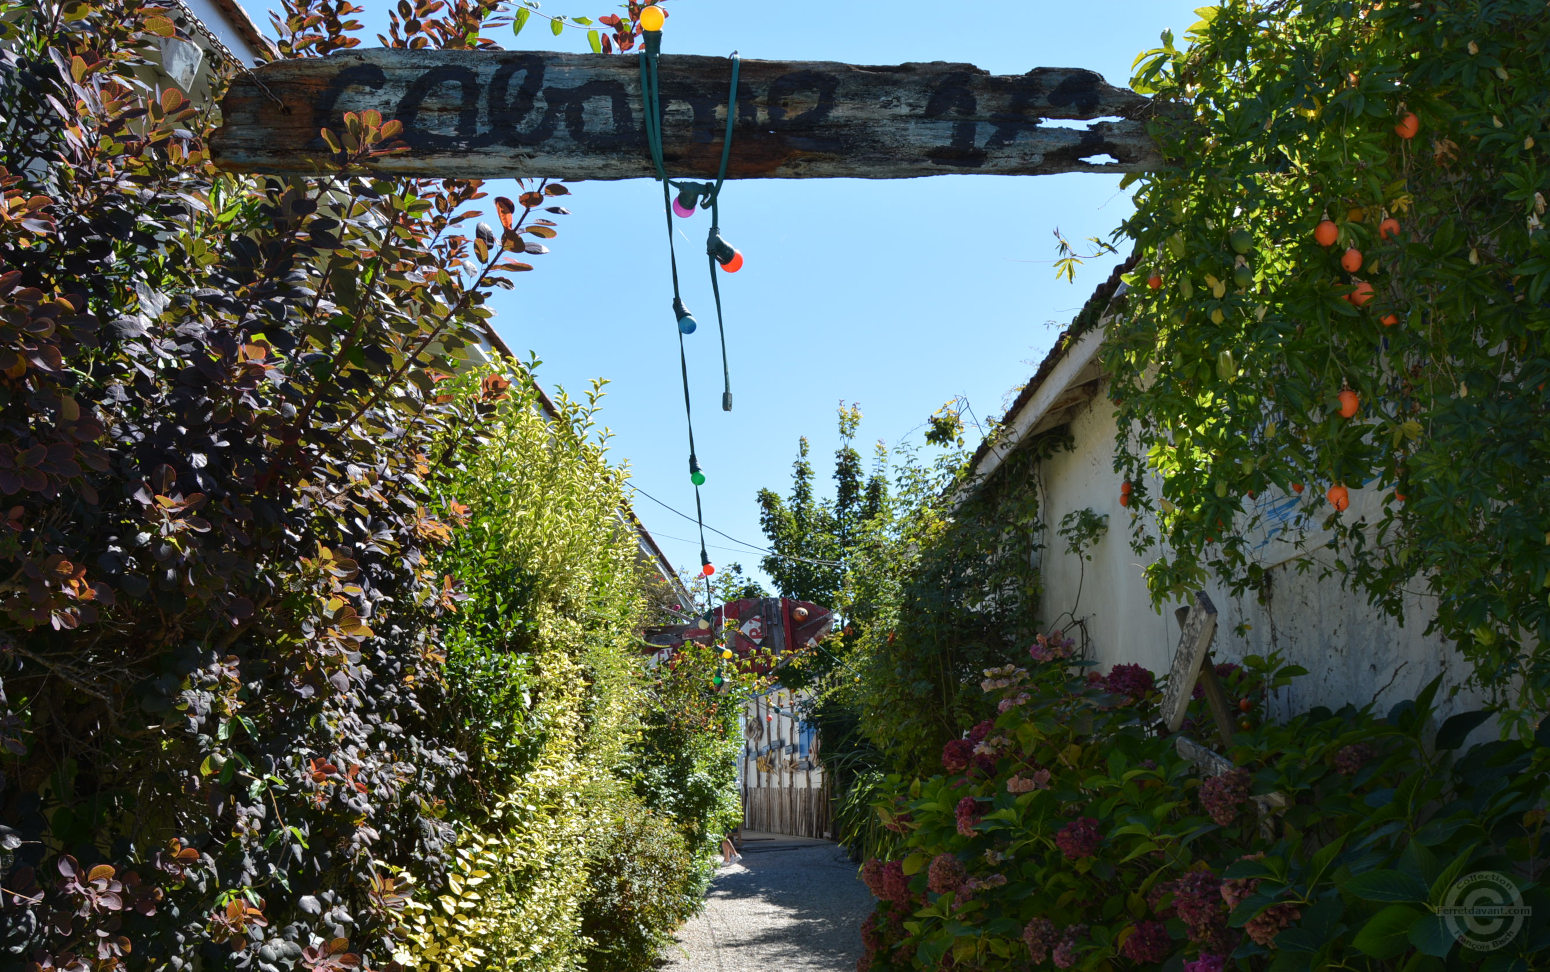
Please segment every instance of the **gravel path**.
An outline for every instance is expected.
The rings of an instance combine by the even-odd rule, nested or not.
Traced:
[[[859,928],[874,902],[859,878],[857,867],[835,843],[745,831],[741,846],[742,862],[721,867],[709,891],[704,912],[689,921],[677,934],[677,945],[667,948],[658,964],[659,972],[852,972],[862,952]]]

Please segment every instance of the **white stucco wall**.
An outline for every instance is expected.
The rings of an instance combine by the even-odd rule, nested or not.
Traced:
[[[242,58],[245,64],[251,65],[259,62],[259,53],[240,31],[232,23],[232,15],[223,10],[209,0],[183,0],[189,11],[203,22],[230,51]]]
[[[1272,701],[1272,715],[1283,717],[1316,705],[1377,702],[1380,713],[1398,701],[1412,697],[1437,674],[1445,675],[1441,699],[1467,676],[1467,666],[1448,644],[1423,634],[1435,610],[1427,597],[1408,596],[1403,626],[1372,609],[1362,594],[1343,589],[1339,573],[1321,577],[1319,569],[1299,573],[1289,560],[1293,552],[1286,541],[1267,537],[1258,554],[1272,575],[1268,598],[1262,602],[1254,593],[1236,599],[1214,582],[1204,588],[1220,612],[1213,656],[1220,663],[1279,648],[1287,660],[1310,671]],[[1119,662],[1141,663],[1161,676],[1169,670],[1179,634],[1171,603],[1161,615],[1152,606],[1143,575],[1143,558],[1129,547],[1131,511],[1119,504],[1121,477],[1113,471],[1114,417],[1105,395],[1100,393],[1070,422],[1074,448],[1045,460],[1039,474],[1044,493],[1042,507],[1046,547],[1042,554],[1044,591],[1040,615],[1049,623],[1069,611],[1084,620],[1093,656],[1105,669]],[[1109,527],[1085,566],[1068,553],[1056,530],[1063,515],[1086,507],[1109,517]],[[1375,483],[1373,488],[1352,491],[1351,517],[1374,508],[1385,499]],[[1480,705],[1480,696],[1467,691],[1439,706],[1439,716]],[[1323,515],[1322,489],[1310,484],[1300,501]],[[1265,507],[1296,508],[1288,496],[1260,497]]]

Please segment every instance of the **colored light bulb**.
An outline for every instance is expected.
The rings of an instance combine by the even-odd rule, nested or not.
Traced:
[[[705,475],[699,471],[691,472],[691,481],[696,487],[704,484],[706,480]]]
[[[685,335],[694,333],[697,328],[697,323],[680,298],[675,297],[672,305],[680,332]]]
[[[741,268],[743,264],[742,255],[722,238],[717,230],[713,228],[708,235],[707,244],[707,252],[726,272],[735,272]]]
[[[707,563],[702,568],[702,574],[707,577],[712,575],[716,571],[713,565]]]
[[[718,675],[713,678],[712,682],[715,686],[719,686],[723,684],[723,678]]]
[[[720,656],[724,659],[731,659],[733,656],[733,652],[729,649],[723,648]]]
[[[664,12],[658,7],[653,5],[643,7],[639,14],[639,23],[643,30],[652,32],[661,31],[665,20]]]
[[[678,216],[684,218],[691,217],[694,213],[694,208],[692,202],[687,205],[684,203],[682,195],[672,201],[671,206],[673,213]]]

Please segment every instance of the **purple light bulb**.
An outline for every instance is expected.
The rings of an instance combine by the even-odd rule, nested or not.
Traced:
[[[683,218],[690,218],[694,213],[694,209],[693,204],[686,206],[680,198],[676,198],[671,202],[671,207],[674,214]]]

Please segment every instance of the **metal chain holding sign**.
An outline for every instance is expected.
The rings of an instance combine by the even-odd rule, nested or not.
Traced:
[[[229,48],[188,5],[184,0],[170,0],[182,12],[184,24],[198,34],[222,57],[237,68],[240,73],[253,82],[266,97],[276,105],[285,110],[285,104],[250,70],[248,65]]]

